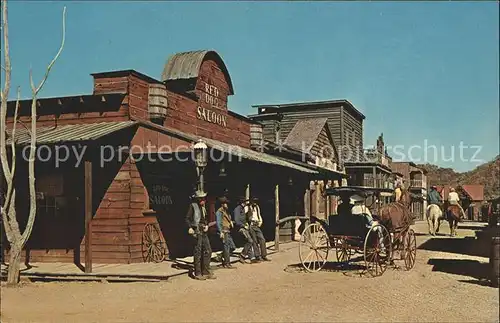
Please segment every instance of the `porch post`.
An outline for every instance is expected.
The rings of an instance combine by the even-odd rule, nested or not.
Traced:
[[[377,185],[376,168],[376,167],[374,167],[372,168],[373,180],[373,187],[375,188],[379,187]]]
[[[275,194],[274,192],[275,198],[275,224],[276,222],[275,231],[275,250],[279,252],[279,231],[280,227],[278,223],[279,223],[280,216],[279,199],[279,186],[277,183],[275,186]]]
[[[92,162],[87,160],[84,165],[85,191],[85,252],[85,273],[92,273],[92,209]]]
[[[330,200],[328,195],[327,194],[324,198],[325,210],[325,221],[326,219],[327,221],[330,214],[329,205]],[[324,180],[324,186],[325,190],[329,187],[327,186],[328,182],[327,180]]]
[[[308,184],[308,188],[306,188],[304,195],[304,214],[309,220],[306,220],[305,225],[308,225],[310,220],[311,213],[311,198],[310,185],[310,181]]]
[[[315,198],[314,197],[315,205],[315,216],[318,218],[320,218],[319,214],[320,202],[320,190],[319,181],[315,181],[315,190],[314,194]]]

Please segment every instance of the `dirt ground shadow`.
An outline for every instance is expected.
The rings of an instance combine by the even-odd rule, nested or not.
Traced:
[[[488,257],[488,250],[484,250],[483,242],[471,237],[466,237],[464,238],[432,238],[426,241],[419,246],[418,249],[432,251],[444,252],[484,257]]]
[[[366,271],[365,266],[359,263],[341,263],[332,261],[325,263],[324,267],[319,271],[324,272],[331,272],[331,273],[335,272],[340,273],[346,276],[353,277],[360,277],[365,275]],[[302,265],[301,263],[295,263],[297,264],[292,264],[285,267],[284,271],[290,273],[308,273]]]
[[[489,285],[488,277],[489,269],[489,264],[480,262],[476,260],[456,259],[429,259],[428,264],[433,266],[432,271],[435,271],[464,276],[466,276],[474,279],[459,280],[460,282],[471,283],[481,285]]]

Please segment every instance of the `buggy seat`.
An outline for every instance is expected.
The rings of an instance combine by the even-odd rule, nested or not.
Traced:
[[[367,227],[368,223],[367,219],[362,215],[344,214],[346,215],[331,215],[329,218],[329,234],[334,235],[355,236],[364,238],[370,229]]]

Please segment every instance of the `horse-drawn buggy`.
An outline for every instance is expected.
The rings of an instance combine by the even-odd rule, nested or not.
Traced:
[[[342,203],[337,207],[338,214],[332,215],[326,220],[319,219],[311,215],[309,224],[304,228],[299,245],[299,258],[306,271],[313,272],[321,270],[327,262],[330,250],[335,250],[337,263],[346,264],[357,259],[364,260],[365,271],[372,276],[381,276],[390,264],[396,266],[395,261],[404,261],[404,268],[408,270],[412,269],[415,263],[416,255],[416,239],[414,230],[410,228],[413,220],[408,209],[410,196],[408,191],[403,193],[401,202],[395,202],[381,206],[377,202],[380,193],[386,191],[390,192],[392,190],[350,186],[352,187],[339,187],[327,189],[326,194],[341,197]],[[352,202],[354,198],[358,200],[364,200],[361,204]],[[372,199],[370,205],[366,203],[368,199]],[[371,214],[370,207],[377,213]]]

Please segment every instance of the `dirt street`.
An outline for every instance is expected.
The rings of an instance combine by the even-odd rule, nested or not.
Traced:
[[[374,321],[467,322],[498,322],[499,312],[499,291],[480,281],[479,269],[484,267],[487,259],[461,254],[428,250],[418,250],[416,267],[410,272],[390,269],[380,278],[359,277],[352,270],[347,272],[327,270],[312,274],[302,272],[296,268],[287,266],[298,263],[297,244],[281,245],[285,251],[273,255],[270,263],[238,265],[236,270],[216,270],[217,281],[195,281],[184,276],[162,283],[29,283],[20,288],[2,288],[2,322],[133,322],[200,321],[212,322],[261,321],[284,321],[288,322],[323,321]],[[443,242],[451,239],[443,236],[434,239],[436,246]],[[426,232],[426,226],[420,223],[415,228],[420,232]],[[472,232],[459,228],[458,232],[462,237]],[[420,234],[418,243],[424,242],[430,238]],[[332,261],[335,256],[332,252],[329,257]]]

